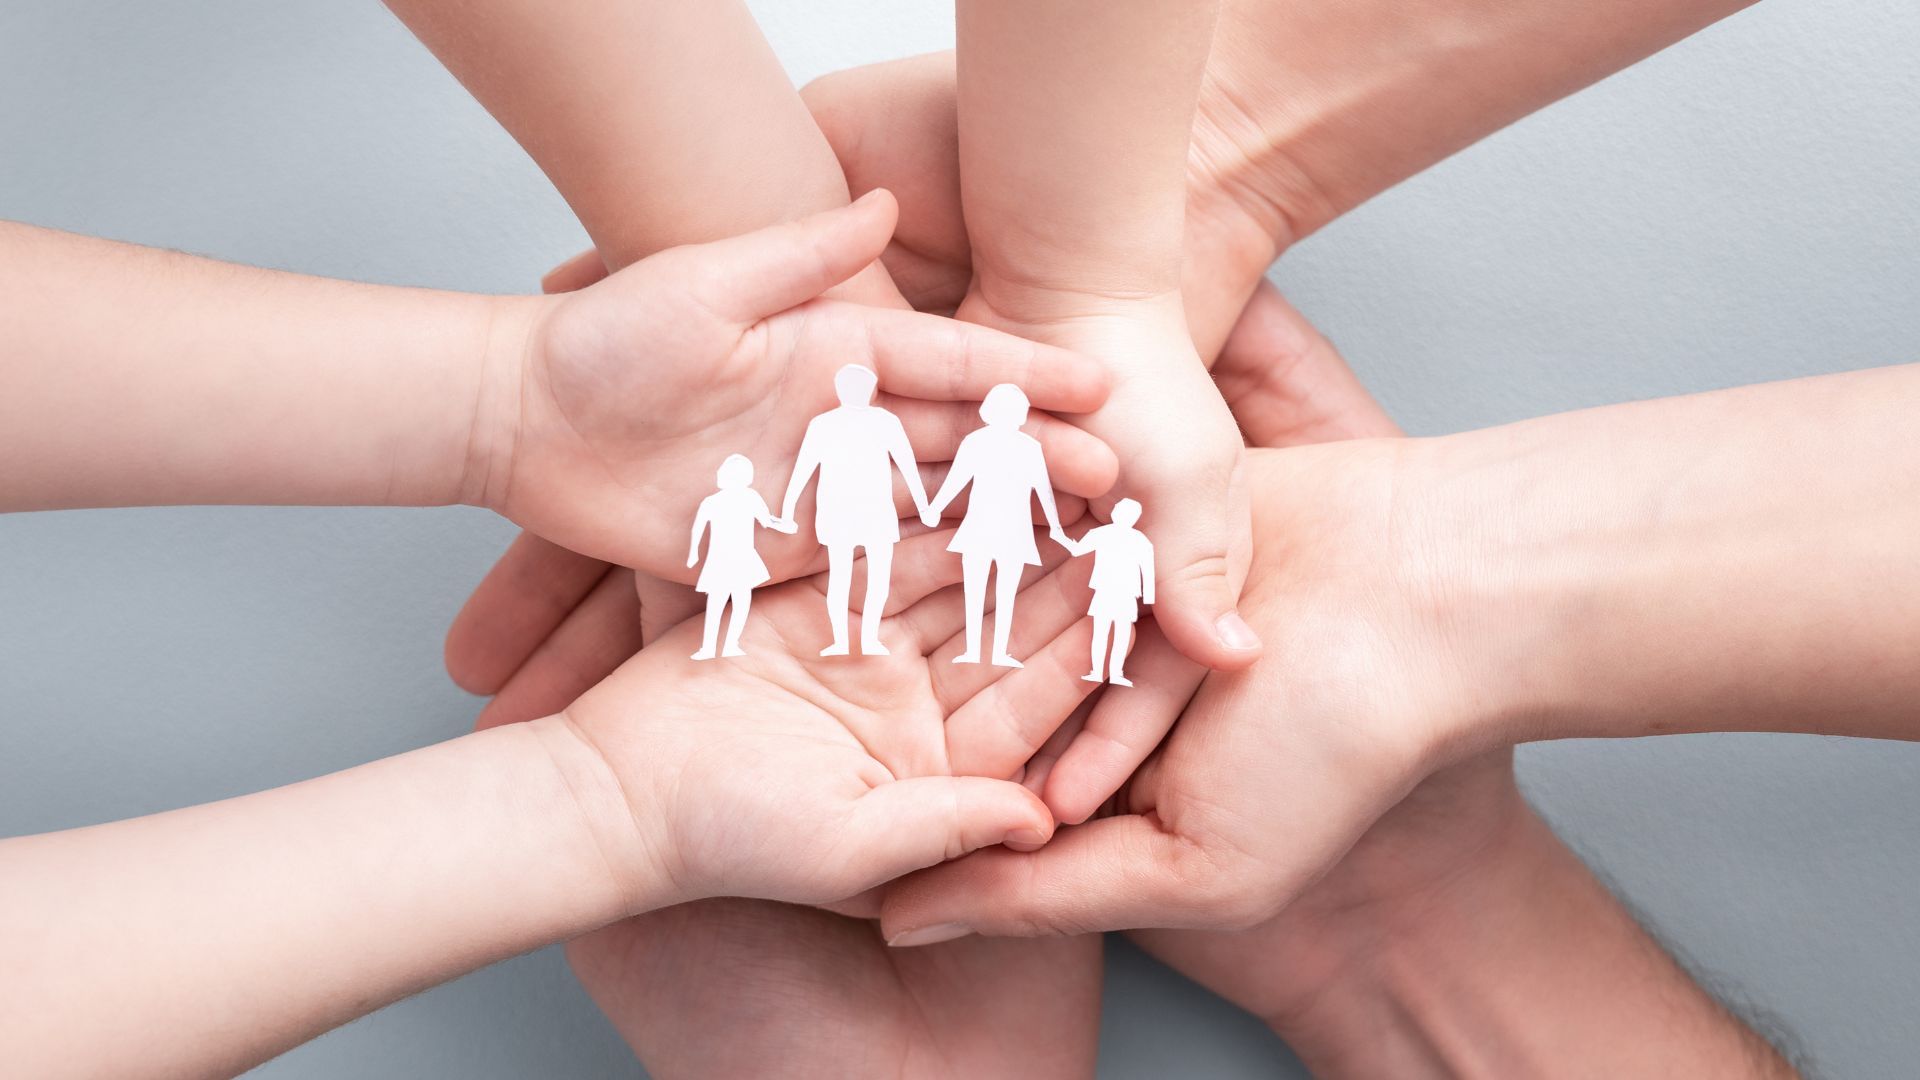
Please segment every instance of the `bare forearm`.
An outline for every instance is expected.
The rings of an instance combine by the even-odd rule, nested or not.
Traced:
[[[1716,730],[1777,730],[1920,739],[1920,622],[1914,616],[1920,569],[1911,552],[1920,527],[1920,366],[1877,369],[1574,413],[1437,441],[1432,475],[1416,464],[1414,484],[1436,483],[1431,523],[1434,551],[1461,541],[1467,553],[1456,596],[1472,595],[1456,621],[1497,693],[1499,715],[1474,733],[1499,740]]]
[[[425,0],[391,0],[389,6],[534,157],[571,205],[611,267],[617,268],[666,247],[710,241],[846,204],[849,195],[838,162],[744,4],[736,0],[665,0],[651,4],[608,0],[557,5],[530,0],[491,0],[450,6]],[[876,266],[857,278],[856,299],[887,298],[892,289]]]
[[[1501,825],[1441,876],[1414,888],[1368,894],[1348,887],[1375,879],[1347,876],[1335,896],[1307,899],[1268,926],[1240,934],[1151,931],[1136,936],[1155,954],[1268,1022],[1318,1077],[1481,1078],[1572,1075],[1680,1075],[1705,1078],[1775,1078],[1795,1075],[1769,1044],[1727,1011],[1683,971],[1521,800],[1508,783]],[[1456,807],[1417,827],[1441,830],[1462,827]],[[1432,813],[1415,798],[1405,808],[1413,814]]]
[[[961,185],[976,274],[988,285],[995,282],[1132,298],[1173,294],[1179,287],[1186,158],[1195,102],[1212,32],[1216,5],[1188,0],[1146,0],[1119,5],[1080,0],[1035,5],[1003,0],[966,0],[957,6],[957,80]]]
[[[0,953],[9,958],[0,988],[0,1037],[12,1068],[31,1076],[228,1076],[380,1005],[498,959],[585,931],[644,905],[644,884],[623,880],[607,867],[601,821],[617,821],[626,811],[597,757],[553,720],[502,728],[274,791],[118,823],[0,842]]]
[[[462,500],[471,432],[497,310],[516,301],[335,281],[245,267],[22,225],[0,223],[0,461],[0,510],[187,503],[442,504]]]
[[[1227,179],[1207,186],[1261,210],[1280,245],[1296,241],[1351,208],[1478,140],[1751,4],[1754,0],[1635,0],[1573,7],[1551,0],[1360,0],[1356,3],[1306,4],[1261,0],[1233,0],[1225,7],[1199,104],[1196,166],[1223,166]]]

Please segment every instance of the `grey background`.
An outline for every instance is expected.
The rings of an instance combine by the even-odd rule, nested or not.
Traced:
[[[1907,0],[1771,0],[1494,138],[1370,204],[1291,253],[1275,275],[1411,431],[1432,434],[1616,401],[1920,358],[1920,9]],[[456,735],[477,709],[441,672],[443,626],[511,532],[480,511],[164,509],[0,517],[0,834],[35,832],[125,817],[278,785]],[[316,274],[484,291],[519,291],[585,239],[537,169],[380,6],[359,2],[0,0],[0,216]],[[1731,736],[1526,748],[1521,761],[1526,788],[1560,828],[1684,954],[1723,985],[1775,1012],[1827,1075],[1911,1076],[1920,1065],[1920,938],[1910,911],[1920,887],[1920,746],[1814,738]],[[639,1071],[551,949],[473,975],[339,1030],[259,1070],[262,1077],[600,1077]],[[1101,1075],[1231,1077],[1300,1074],[1264,1029],[1127,949],[1113,950]],[[797,82],[837,67],[950,44],[948,6],[764,1],[754,5]]]

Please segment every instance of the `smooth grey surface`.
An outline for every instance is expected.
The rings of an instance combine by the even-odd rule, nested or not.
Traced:
[[[1920,9],[1905,0],[1773,0],[1503,133],[1362,209],[1288,255],[1275,277],[1330,334],[1409,430],[1434,434],[1570,408],[1920,358]],[[479,511],[172,509],[10,516],[0,529],[0,835],[69,827],[238,794],[347,766],[462,732],[477,707],[440,672],[443,625],[511,532]],[[373,2],[0,2],[0,216],[295,270],[378,281],[497,291],[522,289],[585,240],[539,172],[386,13]],[[1774,735],[1532,747],[1522,753],[1523,781],[1558,826],[1695,965],[1779,1016],[1827,1076],[1911,1076],[1920,1060],[1920,940],[1912,914],[1920,886],[1920,748]],[[602,1077],[640,1072],[550,949],[462,979],[331,1034],[257,1071],[266,1077]],[[1262,1028],[1127,948],[1112,950],[1101,1075],[1108,1078],[1303,1076]],[[795,78],[950,43],[949,7],[760,1],[755,6]]]

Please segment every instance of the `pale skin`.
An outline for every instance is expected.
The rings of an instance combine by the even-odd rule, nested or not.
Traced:
[[[821,396],[807,385],[783,392],[781,372],[817,370],[823,383],[848,358],[863,359],[901,394],[982,394],[998,381],[1028,381],[1036,398],[1080,409],[1100,402],[1104,375],[1096,362],[950,320],[813,298],[871,263],[892,227],[892,201],[883,194],[852,207],[712,245],[674,249],[571,297],[487,297],[346,283],[246,268],[20,225],[0,224],[0,283],[9,299],[0,310],[11,361],[0,371],[0,452],[11,464],[0,481],[0,510],[197,503],[480,505],[607,557],[683,578],[684,528],[658,507],[697,507],[717,461],[735,449],[778,461]],[[938,412],[971,413],[970,401],[929,402],[921,429],[936,455],[948,430]],[[783,578],[810,571],[798,546],[771,558]]]
[[[560,715],[507,732],[491,732],[278,791],[129,822],[0,842],[0,923],[11,930],[0,1034],[11,1064],[35,1075],[231,1074],[354,1015],[469,969],[652,907],[719,892],[814,902],[838,899],[978,842],[1043,843],[1052,822],[1032,794],[1012,784],[948,777],[938,717],[967,712],[954,691],[937,706],[923,669],[872,670],[843,697],[792,668],[730,672],[702,689],[688,662],[652,655]],[[905,390],[916,376],[896,360],[930,347],[984,375],[972,397],[1041,360],[1101,391],[1098,365],[951,320],[812,299],[870,263],[884,244],[894,212],[884,197],[705,247],[674,249],[568,298],[488,298],[341,283],[243,268],[22,226],[4,225],[7,364],[0,367],[1,507],[10,510],[197,502],[437,504],[467,499],[548,531],[617,536],[643,564],[650,541],[634,527],[626,467],[652,475],[714,434],[748,440],[766,422],[733,410],[724,387],[766,372],[860,357]],[[926,698],[915,742],[851,736],[846,727],[904,707],[913,689]],[[600,414],[577,406],[609,389],[622,402],[655,401],[662,414]],[[767,798],[767,812],[806,835],[781,839],[730,798]],[[939,588],[942,561],[929,559],[912,599]],[[694,796],[688,778],[721,757],[710,792]],[[775,593],[771,623],[791,622],[799,600]],[[718,719],[713,707],[731,693],[745,726]],[[930,608],[912,626],[937,635],[941,616]],[[938,364],[934,382],[956,388],[951,364]],[[665,647],[685,655],[693,627]],[[621,388],[625,378],[644,378],[647,395]],[[754,760],[780,775],[754,778]]]
[[[388,5],[535,158],[578,214],[597,246],[552,280],[555,291],[580,287],[606,267],[616,268],[672,244],[710,241],[846,203],[846,183],[827,143],[740,0],[675,0],[641,5],[599,0],[556,7],[533,0],[489,0],[452,7],[420,0],[396,0]],[[691,590],[644,572],[636,579],[600,560],[568,550],[565,537],[529,534],[521,538],[475,594],[472,618],[464,618],[448,646],[449,670],[460,684],[483,694],[499,689],[515,666],[557,632],[562,642],[593,642],[597,656],[629,655],[639,644],[639,627],[617,614],[628,606],[617,591],[636,587],[645,598],[643,619],[655,629],[670,626],[701,609]],[[1029,431],[1041,440],[1058,485],[1073,496],[1097,496],[1111,486],[1118,465],[1106,444],[1070,424],[1036,413]],[[874,264],[834,290],[834,297],[881,306],[907,306],[880,266]],[[946,412],[922,412],[913,402],[882,398],[914,431],[955,422]],[[943,462],[967,426],[955,426],[952,439],[915,445],[921,463]],[[596,629],[590,634],[561,624],[583,605]],[[488,614],[495,602],[521,609],[499,619]]]
[[[571,3],[561,8],[520,0],[488,0],[453,10],[437,4],[398,0],[390,6],[540,163],[587,227],[598,249],[564,267],[542,285],[556,292],[584,287],[604,272],[669,244],[711,240],[844,203],[848,192],[833,153],[743,5],[735,0],[682,0],[650,4]],[[479,587],[448,638],[448,672],[470,691],[498,694],[482,715],[486,722],[523,718],[560,707],[641,646],[644,632],[658,633],[699,610],[686,588],[616,568],[527,532]],[[966,989],[1010,1001],[1013,988],[1058,983],[1098,986],[1098,948],[1069,946],[995,951]],[[1027,430],[1040,440],[1056,483],[1071,496],[1097,495],[1111,486],[1118,465],[1106,446],[1079,429],[1036,412]],[[644,919],[577,941],[569,955],[591,987],[596,957],[649,940]],[[840,298],[883,306],[907,306],[877,265],[834,292]],[[913,449],[920,463],[939,462],[951,455],[924,441]],[[1004,1056],[982,1074],[1018,1076]],[[869,928],[863,926],[876,967],[886,963]],[[898,398],[883,402],[917,428]],[[973,423],[954,424],[950,448]],[[528,678],[509,681],[531,654]],[[945,1047],[947,1035],[928,1032],[927,1041]],[[1063,1055],[1079,1044],[1053,1040]],[[1026,1055],[1043,1067],[1047,1054]]]
[[[903,544],[899,613],[882,630],[901,654],[859,666],[794,660],[780,646],[816,633],[817,585],[803,580],[768,589],[752,628],[753,656],[711,666],[686,659],[697,628],[685,623],[558,715],[503,727],[282,789],[140,819],[0,842],[0,949],[10,960],[0,989],[0,1034],[12,1067],[32,1076],[230,1075],[379,1005],[499,959],[652,910],[721,894],[815,904],[847,898],[927,863],[988,843],[1043,844],[1053,823],[1035,794],[1008,782],[948,775],[940,725],[972,705],[934,689],[923,652],[958,629],[959,608],[937,595],[955,576],[937,531]]]
[[[1224,4],[1201,89],[1188,153],[1182,300],[1199,356],[1211,360],[1274,257],[1350,208],[1493,131],[1745,7],[1746,0],[1639,1],[1586,6],[1572,19],[1562,4],[1463,0],[1425,0],[1415,9],[1391,0],[1331,6],[1235,0]],[[824,77],[802,91],[856,192],[884,186],[904,193],[904,217],[883,261],[917,307],[947,311],[960,303],[973,276],[959,185],[953,56],[938,54],[856,68]],[[627,601],[611,587],[593,588],[603,568],[527,539],[511,550],[452,627],[447,643],[449,669],[463,686],[480,693],[497,692],[523,664],[532,663],[514,694],[557,680],[576,692],[639,646]],[[1167,731],[1205,672],[1179,655],[1152,624],[1143,624],[1130,660],[1137,676],[1150,673],[1137,694],[1104,696],[1088,724],[1089,766],[1099,774],[1054,809],[1064,822],[1081,820],[1122,784]],[[576,285],[592,277],[577,263],[555,283]],[[1293,356],[1312,339],[1288,340],[1282,353]],[[685,616],[662,604],[661,626]]]
[[[1333,869],[1280,915],[1245,932],[1147,931],[1133,935],[1147,950],[1268,1023],[1320,1077],[1489,1077],[1605,1074],[1780,1078],[1794,1075],[1774,1051],[1692,982],[1527,807],[1513,783],[1510,753],[1495,751],[1432,776],[1374,824]],[[583,938],[568,950],[581,979],[652,1073],[667,1079],[778,1072],[799,1076],[1091,1076],[1097,1031],[1097,934],[1016,943],[974,936],[923,948],[885,949],[869,923],[780,904],[711,900],[633,919]],[[1269,289],[1259,296],[1217,366],[1248,436],[1271,445],[1394,433],[1391,425],[1319,335]],[[1039,791],[1075,732],[1069,723],[1035,756],[1024,783]],[[1066,951],[1051,956],[1006,947],[1015,943]]]
[[[1909,420],[1920,401],[1920,367],[1895,367],[1598,409],[1439,439],[1357,441],[1258,454],[1255,537],[1286,537],[1284,549],[1257,550],[1246,605],[1269,630],[1269,654],[1254,669],[1207,682],[1157,755],[1131,779],[1119,815],[1069,829],[1038,854],[967,859],[902,883],[888,900],[889,936],[941,937],[968,931],[1025,934],[1140,926],[1241,928],[1276,915],[1421,779],[1476,754],[1535,738],[1634,736],[1683,731],[1769,730],[1908,739],[1920,737],[1920,674],[1908,660],[1919,645],[1908,599],[1920,586],[1920,568],[1907,556],[1920,519],[1920,439]],[[1566,498],[1567,477],[1582,477],[1580,499]]]
[[[1245,667],[1259,654],[1259,640],[1234,610],[1249,528],[1238,470],[1241,442],[1231,416],[1191,346],[1180,297],[1187,147],[1216,14],[1215,4],[1164,0],[1118,5],[1090,2],[1031,4],[967,0],[956,5],[958,171],[974,279],[957,315],[1084,351],[1103,359],[1116,374],[1116,397],[1083,422],[1121,455],[1121,491],[1156,507],[1161,558],[1157,619],[1171,644],[1202,665],[1225,669]]]

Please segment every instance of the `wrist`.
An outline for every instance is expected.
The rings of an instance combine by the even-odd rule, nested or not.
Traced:
[[[537,330],[553,302],[551,298],[522,296],[487,296],[476,313],[478,347],[468,367],[470,386],[452,402],[464,411],[465,424],[457,428],[462,438],[446,452],[457,464],[459,503],[505,513],[523,417],[524,391]]]
[[[1400,462],[1400,561],[1416,579],[1407,594],[1421,598],[1427,643],[1445,676],[1436,714],[1433,766],[1440,767],[1485,752],[1555,735],[1556,714],[1571,691],[1563,672],[1581,625],[1606,618],[1604,606],[1585,603],[1604,567],[1569,567],[1566,539],[1583,528],[1565,491],[1566,480],[1533,425],[1516,425],[1437,438],[1409,440]],[[1584,499],[1597,504],[1601,497],[1589,486]]]
[[[653,855],[663,847],[636,815],[622,783],[597,744],[565,711],[504,730],[522,728],[540,751],[527,757],[537,761],[551,795],[557,836],[554,849],[567,852],[582,894],[591,898],[592,909],[605,915],[597,925],[676,903],[670,875]]]

